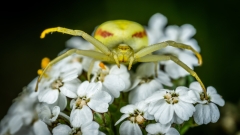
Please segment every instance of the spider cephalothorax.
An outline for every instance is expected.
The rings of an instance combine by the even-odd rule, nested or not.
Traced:
[[[130,70],[133,63],[140,62],[151,62],[171,60],[183,68],[193,76],[194,76],[201,85],[204,91],[206,91],[204,86],[197,74],[185,64],[176,57],[172,55],[152,55],[152,51],[153,52],[166,47],[170,46],[183,49],[192,50],[198,58],[200,66],[202,62],[201,55],[195,50],[191,46],[180,43],[177,43],[173,41],[167,41],[159,43],[152,45],[148,45],[148,38],[143,26],[135,22],[124,20],[117,20],[113,21],[108,21],[100,25],[96,30],[93,37],[89,35],[83,31],[79,30],[73,30],[65,28],[60,27],[50,28],[43,31],[40,38],[44,38],[47,33],[55,32],[59,32],[68,34],[76,36],[82,36],[86,40],[91,43],[96,47],[96,51],[92,50],[86,50],[72,49],[59,56],[50,62],[46,68],[44,69],[43,73],[50,67],[59,61],[68,56],[75,53],[93,58],[94,60],[107,61],[105,62],[116,63],[119,67],[121,63],[128,65],[128,69]],[[38,78],[38,83],[41,79],[42,75]]]

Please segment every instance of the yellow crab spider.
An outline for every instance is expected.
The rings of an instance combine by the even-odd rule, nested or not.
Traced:
[[[72,49],[59,56],[50,62],[47,66],[43,71],[43,72],[38,79],[37,85],[41,79],[43,74],[47,71],[47,69],[59,61],[70,55],[74,53],[90,57],[96,60],[105,61],[111,63],[116,63],[119,68],[120,63],[128,65],[128,69],[130,70],[133,64],[137,62],[153,62],[171,60],[183,68],[193,76],[200,84],[203,89],[206,97],[206,90],[202,82],[196,73],[185,64],[176,57],[172,55],[152,55],[151,53],[160,49],[170,46],[178,48],[190,50],[198,57],[198,61],[201,66],[202,62],[202,58],[200,54],[190,46],[181,43],[177,43],[173,41],[167,41],[148,46],[148,38],[143,26],[135,22],[124,20],[116,20],[112,21],[108,21],[100,25],[96,30],[93,37],[83,31],[79,30],[74,30],[60,27],[50,28],[43,31],[40,38],[44,38],[46,34],[53,32],[60,32],[65,34],[69,34],[75,36],[80,36],[92,44],[96,47],[96,51],[92,50],[86,50]]]

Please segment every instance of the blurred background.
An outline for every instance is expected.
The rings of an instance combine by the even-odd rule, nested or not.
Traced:
[[[140,1],[128,1],[124,0],[118,1],[105,0],[99,1],[77,1],[75,0],[71,2],[36,1],[26,3],[22,1],[15,2],[11,1],[1,5],[8,9],[6,10],[1,9],[1,44],[0,61],[1,65],[0,70],[0,109],[0,120],[4,117],[13,100],[31,80],[37,76],[37,71],[40,67],[40,63],[42,58],[47,56],[51,59],[55,58],[58,53],[65,48],[65,42],[72,36],[56,33],[49,35],[44,39],[39,38],[41,32],[46,28],[60,26],[73,29],[79,29],[91,34],[96,26],[108,20],[123,19],[135,21],[146,26],[149,19],[154,13],[161,13],[168,18],[168,25],[176,25],[180,26],[187,23],[191,24],[196,28],[197,32],[194,37],[201,48],[201,53],[203,57],[203,65],[195,69],[198,74],[206,86],[214,86],[223,97],[227,103],[223,111],[221,107],[222,117],[217,124],[212,124],[204,125],[190,129],[186,134],[204,134],[208,135],[213,134],[237,134],[240,128],[239,115],[240,106],[239,102],[240,96],[239,80],[240,74],[240,45],[239,40],[240,10],[238,1],[236,0],[210,2],[197,0],[198,1],[184,0],[186,1],[170,0],[164,1],[154,0],[148,1],[144,0]],[[228,117],[232,119],[230,123],[232,129],[228,131],[226,127],[220,125],[229,126]],[[225,115],[228,119],[225,121]]]

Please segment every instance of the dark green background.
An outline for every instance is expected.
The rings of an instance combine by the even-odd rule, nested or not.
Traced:
[[[55,2],[33,1],[29,3],[21,1],[10,1],[6,4],[1,4],[2,7],[7,7],[8,11],[1,8],[1,44],[0,61],[1,65],[0,74],[0,105],[1,109],[0,114],[0,120],[6,114],[8,109],[12,103],[12,100],[22,91],[22,87],[27,85],[32,79],[36,77],[36,73],[40,66],[41,59],[46,56],[52,59],[55,58],[58,53],[65,48],[65,42],[72,36],[56,33],[49,35],[44,39],[39,38],[41,32],[46,28],[60,26],[75,29],[80,29],[91,34],[95,26],[109,20],[120,19],[132,20],[144,25],[147,25],[149,19],[153,14],[158,12],[164,14],[168,19],[168,24],[171,25],[175,24],[180,26],[187,23],[191,24],[197,29],[197,33],[194,38],[197,40],[201,48],[201,53],[203,57],[203,65],[195,69],[206,86],[214,86],[227,102],[228,101],[235,103],[239,102],[240,92],[239,85],[240,67],[239,36],[240,12],[238,0],[218,1],[213,1],[209,2],[200,0],[194,1],[187,0],[187,1],[168,0],[164,1],[156,0],[138,0],[126,1],[122,0],[116,1],[111,0],[95,1],[75,1],[70,2]],[[206,125],[189,130],[188,134],[196,134],[195,130],[200,134],[211,134]]]

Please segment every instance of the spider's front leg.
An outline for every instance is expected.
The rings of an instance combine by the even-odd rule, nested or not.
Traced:
[[[102,53],[96,51],[90,50],[83,50],[75,49],[71,49],[51,61],[49,63],[43,71],[41,75],[39,77],[37,81],[37,83],[35,91],[37,91],[38,87],[38,84],[41,80],[46,71],[55,64],[61,60],[75,53],[81,55],[87,56],[96,60],[111,62],[114,62],[114,59],[113,58],[106,55]],[[91,66],[90,69],[92,68]]]
[[[184,44],[182,43],[178,43],[174,41],[169,40],[167,41],[166,41],[152,45],[146,47],[142,49],[135,54],[135,58],[139,58],[144,56],[148,54],[150,54],[155,51],[159,50],[168,46],[176,47],[177,48],[189,50],[191,51],[197,56],[199,65],[203,64],[202,63],[202,58],[200,54],[193,48],[189,45]]]
[[[205,87],[201,80],[198,76],[197,73],[190,68],[180,60],[176,57],[172,55],[148,55],[135,59],[135,61],[140,62],[149,62],[164,61],[171,60],[175,62],[177,64],[183,68],[188,72],[194,77],[196,78],[196,79],[200,84],[204,91],[205,97],[207,98],[206,88]]]
[[[54,32],[58,32],[71,35],[76,36],[80,36],[84,38],[86,40],[91,43],[103,53],[108,56],[112,54],[111,53],[109,49],[103,44],[99,41],[93,37],[81,30],[74,30],[61,27],[57,27],[53,28],[49,28],[43,31],[41,34],[40,38],[44,38],[46,34]]]

